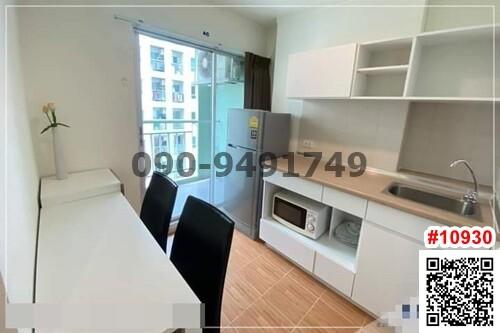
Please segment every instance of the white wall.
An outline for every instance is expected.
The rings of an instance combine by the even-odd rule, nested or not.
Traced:
[[[7,179],[1,179],[2,190],[6,186],[6,198],[1,197],[2,209],[7,209],[6,221],[2,221],[2,246],[1,273],[4,278],[7,294],[11,303],[31,303],[33,296],[34,265],[36,232],[38,213],[38,186],[39,178],[35,162],[28,116],[25,100],[25,94],[18,41],[17,19],[14,11],[9,9],[7,19],[7,65],[6,82],[7,86],[6,103],[6,118],[2,117],[2,123],[1,133],[8,132],[2,144],[2,169],[6,164],[7,170]],[[2,21],[0,35],[4,35],[4,25]],[[1,48],[2,60],[4,52],[2,41]],[[0,172],[2,178],[5,172]],[[7,159],[5,165],[3,159]]]
[[[21,42],[27,87],[28,106],[39,170],[42,176],[54,173],[50,135],[39,137],[39,131],[45,124],[39,108],[46,102],[53,101],[57,104],[60,120],[69,123],[72,127],[63,131],[68,169],[72,171],[104,167],[111,167],[124,183],[127,198],[137,210],[140,206],[140,179],[133,174],[131,165],[132,155],[138,151],[138,129],[136,103],[136,42],[130,24],[112,19],[114,14],[143,19],[149,25],[159,27],[174,33],[201,39],[203,29],[210,32],[210,43],[221,43],[223,47],[265,55],[267,33],[266,29],[253,22],[225,10],[214,8],[24,8],[20,10]]]
[[[305,150],[299,144],[304,139],[311,139],[319,144],[312,150],[328,152],[341,141],[346,151],[359,151],[359,141],[371,143],[368,148],[372,153],[367,165],[396,171],[398,159],[391,158],[386,160],[382,157],[387,154],[392,155],[394,146],[391,142],[401,142],[407,108],[407,103],[389,102],[381,102],[373,105],[378,111],[370,114],[371,104],[352,104],[342,101],[318,101],[314,103],[305,103],[289,100],[285,97],[286,73],[289,54],[306,50],[344,44],[412,35],[420,31],[423,18],[423,8],[404,8],[360,7],[356,8],[314,8],[278,18],[273,91],[273,103],[272,108],[274,112],[290,112],[293,116],[291,150]],[[379,131],[371,132],[368,137],[365,131],[369,120],[375,115],[390,116],[395,110],[399,110],[400,130],[390,133]],[[355,123],[349,133],[331,130],[334,123]],[[425,1],[407,1],[400,4],[408,3],[421,4]],[[359,110],[350,114],[349,110],[357,108]],[[322,121],[312,121],[322,116]],[[376,145],[375,142],[388,144]],[[367,118],[364,113],[362,109],[366,110]],[[385,108],[390,109],[386,114]],[[302,117],[306,121],[299,121]]]
[[[429,7],[426,16],[424,31],[428,31],[455,28],[457,27],[486,24],[491,24],[493,19],[493,9],[485,6],[496,6],[495,11],[496,21],[499,22],[500,18],[500,0],[428,0],[428,5],[433,7]],[[472,6],[479,6],[477,7],[470,7]]]
[[[5,330],[5,311],[6,297],[5,286],[3,281],[3,277],[5,273],[5,237],[6,223],[4,211],[5,209],[5,174],[2,169],[5,165],[5,139],[3,135],[0,138],[0,164],[2,165],[0,175],[0,254],[1,252],[0,259],[0,331]],[[4,7],[6,0],[0,0],[0,5],[1,9],[0,14],[0,54],[5,54],[4,46],[5,36],[5,24],[4,20],[5,16]],[[0,100],[5,101],[5,94],[4,90],[5,84],[5,60],[4,56],[0,56]],[[4,105],[0,105],[1,113],[2,116],[0,122],[0,132],[4,134],[5,128],[5,120],[3,116],[5,111]]]

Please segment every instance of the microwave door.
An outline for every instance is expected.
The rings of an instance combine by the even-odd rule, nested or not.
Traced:
[[[282,199],[278,197],[275,197],[274,208],[274,214],[275,214],[288,223],[291,224],[300,229],[303,230],[305,229],[307,214],[307,210],[288,201]]]

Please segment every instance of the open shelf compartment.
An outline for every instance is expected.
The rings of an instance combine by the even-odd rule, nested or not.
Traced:
[[[411,52],[414,38],[403,38],[365,43],[359,44],[355,75],[352,92],[352,97],[402,97],[404,93]]]
[[[469,27],[422,33],[417,36],[414,44],[408,76],[409,77],[404,96],[410,99],[473,101],[493,101],[494,89],[493,85],[494,77],[493,41],[494,35],[498,53],[498,46],[500,42],[500,31],[499,26],[485,26]],[[495,92],[496,96],[500,94],[500,90]],[[497,80],[499,74],[496,70]]]
[[[271,225],[281,233],[285,234],[288,237],[297,241],[343,267],[350,272],[355,273],[357,249],[347,245],[331,237],[333,234],[333,228],[337,225],[344,219],[348,218],[355,219],[360,219],[360,218],[334,208],[332,208],[332,214],[330,218],[330,223],[324,234],[317,239],[313,239],[305,236],[291,229],[272,218],[272,201],[275,193],[283,190],[290,191],[290,190],[264,180],[263,199],[261,223],[267,223]]]
[[[388,40],[365,43],[360,44],[358,51],[357,68],[383,67],[390,66],[408,65],[410,56],[413,38],[409,37],[405,38]]]

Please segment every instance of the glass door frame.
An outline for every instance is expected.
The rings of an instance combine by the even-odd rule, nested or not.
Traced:
[[[136,103],[138,131],[139,138],[138,145],[138,151],[145,152],[144,132],[143,128],[142,89],[140,49],[140,35],[147,36],[208,52],[211,54],[212,61],[211,76],[211,106],[210,129],[211,133],[210,152],[211,160],[215,156],[216,138],[215,132],[217,123],[216,106],[216,91],[217,79],[216,75],[217,63],[217,55],[224,55],[238,57],[244,57],[243,53],[229,52],[216,47],[208,46],[185,38],[172,35],[168,33],[157,32],[150,29],[146,29],[135,25],[134,29],[136,48],[136,89],[137,103]],[[215,198],[214,194],[215,188],[216,171],[213,165],[213,161],[211,161],[209,184],[209,196],[208,194],[209,203],[213,203]],[[146,189],[146,176],[140,180],[140,189],[141,203],[144,197]],[[175,229],[177,218],[173,217],[173,223],[171,224]],[[153,162],[155,156],[151,156]]]

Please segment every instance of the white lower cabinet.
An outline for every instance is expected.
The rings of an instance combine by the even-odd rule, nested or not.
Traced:
[[[353,285],[354,273],[341,266],[320,253],[316,253],[315,263],[314,268],[314,275],[325,282],[344,294],[348,297],[351,297],[352,287]]]
[[[424,248],[422,244],[366,221],[363,222],[358,250],[357,269],[352,295],[352,299],[376,315],[394,311],[395,304],[407,304],[410,298],[418,296],[418,266],[419,250]]]
[[[287,257],[301,266],[309,272],[313,272],[314,259],[315,251],[302,243],[298,238],[302,237],[295,232],[287,228],[276,222],[262,218],[261,221],[259,237],[271,246],[283,254]]]

